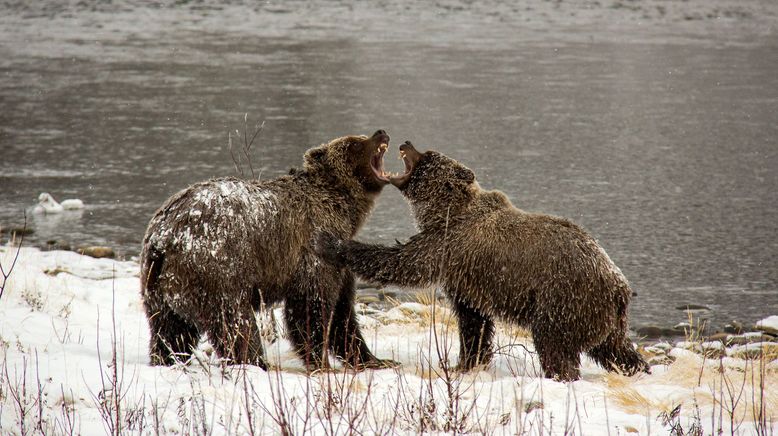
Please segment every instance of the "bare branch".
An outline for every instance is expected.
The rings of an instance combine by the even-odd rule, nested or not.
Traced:
[[[258,179],[261,177],[261,171],[256,175],[251,156],[251,149],[256,140],[261,134],[264,129],[265,121],[257,121],[254,125],[253,133],[249,136],[248,121],[248,113],[244,113],[243,130],[242,135],[239,129],[235,129],[235,133],[238,138],[243,137],[243,143],[239,150],[235,151],[233,147],[232,132],[228,130],[228,149],[235,168],[240,177],[245,178],[246,174],[244,170],[244,163],[248,165],[249,170],[251,174],[251,178]]]
[[[258,135],[263,131],[265,125],[265,121],[264,120],[260,123],[258,122],[255,126],[255,130],[253,135],[251,139],[248,144],[247,149],[251,150],[250,149]]]
[[[261,124],[257,122],[254,127],[254,131],[250,141],[248,139],[248,125],[247,121],[248,117],[248,113],[244,113],[244,124],[243,135],[244,141],[243,148],[243,152],[246,158],[252,177],[252,178],[256,178],[252,163],[250,154],[250,150],[257,136],[260,134],[264,127],[264,120]]]
[[[11,274],[17,262],[20,252],[21,247],[23,243],[27,227],[27,223],[26,210],[23,213],[24,218],[24,222],[20,236],[19,244],[16,249],[16,252],[13,259],[11,264],[7,271],[3,268],[1,260],[0,263],[0,274],[2,274],[2,283],[0,283],[0,298],[2,298],[6,285]],[[12,242],[15,236],[16,235],[12,236]]]

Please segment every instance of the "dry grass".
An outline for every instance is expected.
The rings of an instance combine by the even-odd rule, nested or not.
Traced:
[[[607,387],[607,393],[610,403],[616,405],[624,411],[629,413],[638,414],[645,414],[652,410],[664,410],[669,406],[662,401],[652,400],[641,394],[634,386],[634,381],[629,377],[624,376],[617,373],[608,373],[603,377],[603,381]]]
[[[674,361],[667,365],[655,368],[653,375],[641,377],[636,380],[614,373],[605,374],[602,381],[607,388],[608,401],[625,412],[659,417],[672,435],[693,435],[702,434],[704,425],[717,434],[727,433],[738,434],[742,428],[751,427],[757,435],[774,434],[774,424],[778,418],[778,379],[778,367],[773,363],[777,357],[778,345],[765,344],[735,358],[724,356],[712,359],[701,352],[704,339],[704,323],[696,320],[690,315],[685,341],[694,352],[677,350],[673,353]],[[664,393],[643,389],[654,385],[673,387]]]

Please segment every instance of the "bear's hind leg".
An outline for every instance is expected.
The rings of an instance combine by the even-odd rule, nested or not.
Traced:
[[[458,319],[460,342],[460,348],[459,361],[456,369],[462,371],[467,371],[480,364],[488,364],[491,360],[493,356],[493,352],[491,348],[495,328],[493,320],[472,308],[467,304],[461,301],[454,301],[454,310]]]
[[[578,349],[569,344],[559,343],[559,339],[565,336],[564,332],[553,333],[535,330],[533,327],[533,341],[540,360],[541,365],[546,377],[561,381],[573,381],[580,378],[580,353]],[[552,338],[557,338],[556,342]]]
[[[163,303],[151,309],[147,301],[146,308],[151,334],[149,350],[151,365],[174,365],[177,361],[186,362],[191,355],[192,349],[196,347],[199,341],[200,333],[196,327],[179,316]]]
[[[608,371],[618,370],[626,375],[631,376],[639,372],[643,372],[650,373],[650,367],[643,357],[636,351],[629,340],[625,336],[618,334],[612,334],[605,339],[602,343],[590,349],[587,353],[593,360]]]
[[[231,363],[256,365],[263,369],[267,369],[267,364],[264,357],[264,351],[255,316],[250,304],[246,303],[239,303],[235,305],[233,301],[232,305],[225,305],[213,311],[217,314],[204,315],[201,320],[205,325],[209,340],[214,347],[218,356],[231,360]]]

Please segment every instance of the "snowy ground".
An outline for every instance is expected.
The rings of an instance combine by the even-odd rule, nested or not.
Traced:
[[[211,353],[207,343],[202,343],[196,359],[188,364],[170,368],[150,367],[147,353],[148,329],[139,298],[138,265],[134,262],[95,259],[64,251],[43,252],[24,247],[0,301],[0,434],[23,434],[38,431],[48,434],[142,433],[147,434],[276,434],[285,429],[291,433],[340,434],[348,433],[415,434],[421,431],[502,434],[668,434],[676,424],[687,430],[700,425],[706,435],[722,429],[727,434],[774,434],[778,429],[778,352],[767,347],[762,359],[709,358],[675,347],[668,354],[676,359],[670,365],[654,365],[652,374],[629,378],[607,373],[584,359],[581,381],[565,384],[541,378],[530,340],[520,330],[501,327],[498,336],[499,353],[490,368],[462,375],[448,373],[440,362],[441,355],[456,363],[456,328],[444,307],[436,308],[436,323],[431,323],[431,306],[409,302],[387,311],[366,311],[361,320],[372,349],[380,356],[402,361],[402,368],[355,373],[340,369],[307,376],[283,338],[268,346],[268,353],[276,368],[268,372],[252,367],[223,366]],[[0,261],[7,272],[16,249],[2,246]]]

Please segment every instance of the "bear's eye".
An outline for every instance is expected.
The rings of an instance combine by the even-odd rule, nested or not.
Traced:
[[[353,141],[349,143],[349,150],[352,152],[357,152],[361,151],[364,146],[363,142],[359,141]]]

